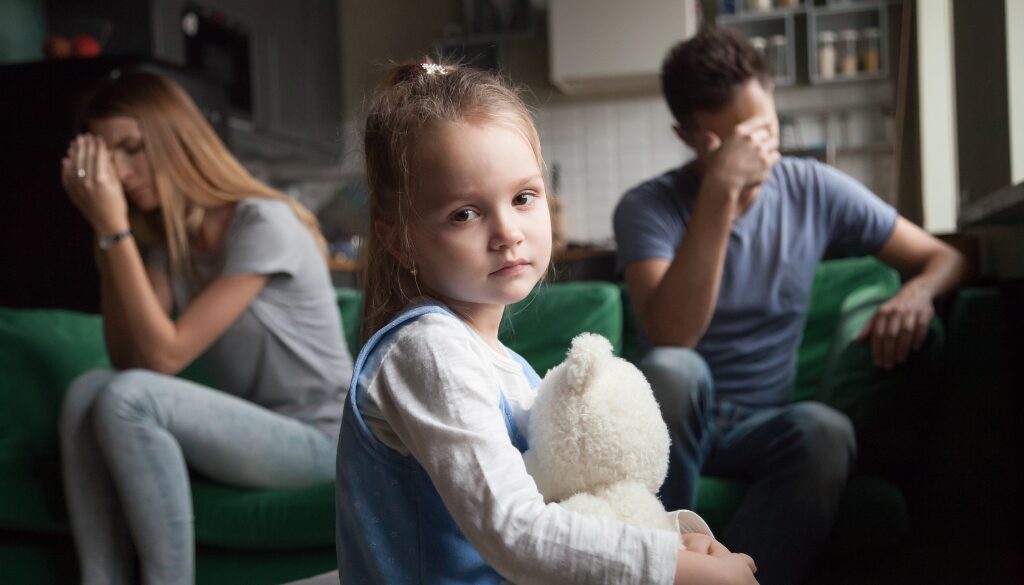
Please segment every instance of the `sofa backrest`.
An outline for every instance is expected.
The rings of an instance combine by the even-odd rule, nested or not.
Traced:
[[[794,401],[811,397],[816,390],[828,363],[835,330],[840,318],[843,301],[854,291],[867,286],[880,287],[892,295],[900,288],[900,278],[896,271],[872,257],[851,258],[821,262],[816,270],[811,292],[811,300],[797,358],[797,372],[793,395]],[[623,335],[624,339],[623,356],[634,361],[640,357],[640,332],[637,320],[628,296],[628,290],[623,283],[620,287],[622,293],[625,318]]]
[[[573,337],[584,332],[598,333],[608,338],[617,354],[621,354],[623,323],[622,300],[617,286],[603,282],[569,282],[545,284],[538,287],[525,299],[507,309],[500,333],[500,339],[504,344],[524,357],[540,375],[563,360]],[[350,350],[355,355],[362,344],[358,332],[362,309],[362,293],[352,288],[338,288],[337,298]]]

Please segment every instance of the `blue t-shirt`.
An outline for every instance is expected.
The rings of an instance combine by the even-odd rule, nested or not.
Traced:
[[[826,251],[839,256],[861,256],[875,253],[889,238],[899,218],[896,210],[853,179],[835,169],[811,159],[784,158],[773,169],[750,208],[732,226],[714,316],[695,350],[709,363],[718,397],[744,405],[778,405],[788,402],[796,368],[796,354],[806,314],[815,268]],[[688,165],[648,181],[627,192],[615,210],[614,225],[618,249],[617,269],[620,273],[632,262],[654,258],[673,259],[686,231],[700,183]]]

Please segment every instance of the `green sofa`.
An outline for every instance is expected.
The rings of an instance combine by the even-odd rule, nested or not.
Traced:
[[[0,309],[0,581],[7,583],[64,583],[76,580],[76,563],[68,531],[60,480],[56,422],[63,391],[73,378],[89,369],[109,366],[103,345],[99,316],[55,310]],[[851,341],[872,310],[900,286],[897,275],[872,259],[823,262],[816,275],[810,312],[799,356],[794,400],[817,398],[841,408],[854,418],[865,453],[860,469],[897,478],[922,447],[923,432],[905,408],[926,392],[942,340],[942,329],[935,321],[927,348],[909,365],[884,374],[871,366],[867,349]],[[277,583],[329,570],[334,566],[333,483],[288,490],[244,490],[218,485],[197,476],[192,479],[197,547],[197,583]],[[501,338],[528,359],[541,374],[561,360],[572,337],[585,330],[608,336],[618,353],[636,358],[636,328],[623,287],[608,283],[547,283],[522,303],[510,308]],[[840,551],[898,542],[908,533],[908,513],[903,494],[894,482],[858,470],[845,492],[830,549]],[[701,479],[698,511],[720,532],[743,494],[743,484],[712,477]],[[350,347],[358,348],[359,292],[349,289],[337,290]],[[207,379],[198,363],[181,375],[202,381]]]

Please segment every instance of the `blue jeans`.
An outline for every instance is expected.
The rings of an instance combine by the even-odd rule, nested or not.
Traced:
[[[716,399],[709,367],[695,351],[681,348],[659,347],[650,351],[639,365],[653,387],[672,438],[669,474],[660,494],[667,509],[695,508],[698,478],[702,474],[738,479],[749,484],[746,496],[720,540],[733,551],[748,553],[758,565],[757,580],[763,585],[797,585],[805,575],[830,532],[841,495],[856,453],[854,430],[848,418],[832,408],[816,402],[804,402],[775,407],[747,407]]]
[[[83,583],[194,583],[194,544],[192,503],[187,465],[216,481],[243,487],[264,488],[299,486],[334,479],[336,441],[313,427],[231,395],[178,378],[143,370],[112,371],[96,370],[82,375],[70,384],[63,403],[60,424],[63,479],[71,527],[81,565]],[[134,574],[137,553],[141,575]]]

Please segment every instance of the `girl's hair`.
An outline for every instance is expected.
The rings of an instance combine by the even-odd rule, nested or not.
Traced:
[[[362,334],[365,339],[387,323],[415,296],[421,293],[417,280],[403,265],[401,261],[377,235],[375,227],[379,221],[391,226],[394,240],[391,244],[400,253],[409,253],[411,246],[410,231],[416,169],[412,168],[412,160],[423,131],[442,123],[475,122],[503,124],[520,131],[531,145],[539,165],[543,167],[540,141],[529,110],[515,89],[493,74],[466,66],[428,62],[396,65],[388,79],[377,91],[371,103],[365,127],[365,154],[367,179],[369,190],[370,227],[367,241],[364,280],[365,301]]]
[[[232,155],[207,122],[185,90],[172,80],[158,75],[141,72],[126,72],[100,83],[86,101],[81,113],[82,123],[118,116],[132,117],[139,124],[153,179],[153,186],[161,204],[161,214],[143,214],[133,209],[130,220],[133,229],[144,245],[155,245],[162,236],[169,256],[169,269],[177,270],[191,280],[193,276],[189,238],[200,227],[207,208],[238,202],[248,197],[257,196],[285,201],[303,224],[308,228],[322,252],[326,255],[326,245],[314,215],[294,199],[267,186],[254,178]]]

